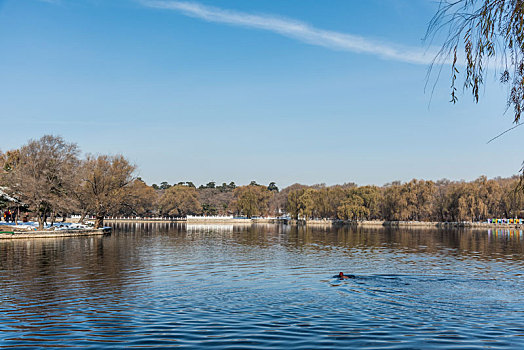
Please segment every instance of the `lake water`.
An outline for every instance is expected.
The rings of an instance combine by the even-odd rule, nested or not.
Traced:
[[[301,228],[273,225],[237,226],[205,226],[178,224],[125,224],[115,226],[115,232],[108,236],[0,241],[0,347],[51,347],[68,346],[84,348],[174,347],[257,348],[297,348],[310,349],[343,347],[403,349],[408,348],[524,348],[524,239],[522,231],[508,230],[486,231],[325,228]],[[357,275],[356,279],[341,281],[331,277],[341,271]]]

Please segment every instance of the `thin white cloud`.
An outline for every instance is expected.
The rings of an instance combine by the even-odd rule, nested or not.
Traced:
[[[193,2],[173,1],[139,0],[146,7],[176,11],[188,16],[201,19],[210,22],[221,23],[265,30],[269,31],[310,44],[325,47],[329,49],[374,55],[386,59],[416,64],[431,64],[436,51],[419,48],[405,47],[379,42],[355,35],[315,28],[307,23],[285,18],[267,15],[258,15],[223,9]]]

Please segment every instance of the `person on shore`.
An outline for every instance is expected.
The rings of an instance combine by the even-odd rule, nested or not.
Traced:
[[[337,275],[333,276],[333,278],[337,278],[341,280],[350,279],[356,278],[356,276],[354,275],[345,275],[343,274],[345,273],[341,272]]]

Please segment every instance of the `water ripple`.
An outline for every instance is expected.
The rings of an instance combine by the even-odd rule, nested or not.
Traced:
[[[524,344],[524,297],[520,292],[524,286],[523,241],[509,237],[499,238],[480,232],[454,231],[424,231],[286,228],[279,226],[229,226],[224,229],[191,228],[188,232],[183,225],[122,225],[112,236],[67,238],[21,242],[0,241],[0,325],[0,346],[6,348],[57,347],[96,348],[207,347],[229,349],[263,349],[284,348],[303,349],[336,347],[400,349],[411,348],[522,348]],[[330,277],[340,270],[357,275],[356,279],[341,281]]]

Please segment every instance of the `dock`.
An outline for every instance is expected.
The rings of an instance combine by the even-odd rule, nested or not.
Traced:
[[[0,235],[0,239],[22,239],[45,238],[72,237],[79,236],[102,235],[106,234],[111,233],[112,229],[109,227],[105,227],[100,229],[89,229],[77,230],[79,229],[48,231],[15,231],[9,232],[3,231]]]

